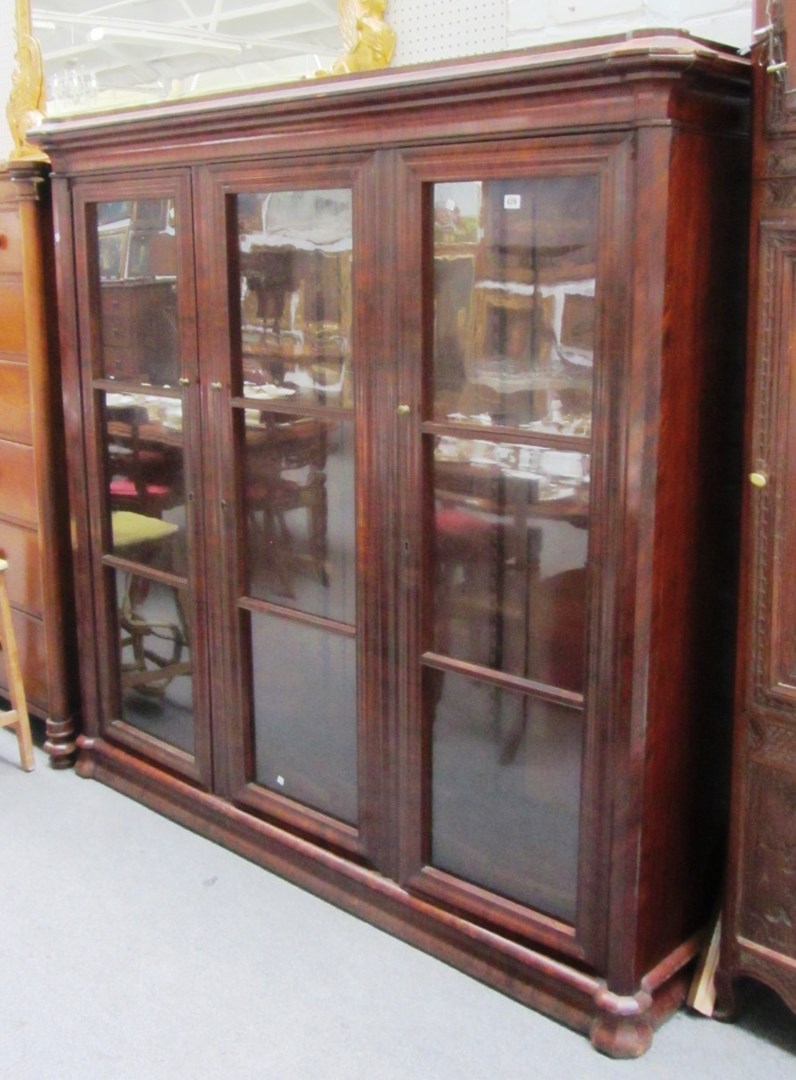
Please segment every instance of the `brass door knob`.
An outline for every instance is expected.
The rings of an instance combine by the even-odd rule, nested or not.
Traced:
[[[411,411],[411,406],[408,404],[399,404],[397,408],[397,413],[400,415],[408,415]]]
[[[754,471],[749,474],[749,480],[752,485],[758,488],[762,488],[767,487],[768,479],[765,473],[758,471]]]

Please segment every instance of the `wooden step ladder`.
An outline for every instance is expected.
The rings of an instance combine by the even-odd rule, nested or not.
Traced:
[[[0,728],[9,727],[16,731],[22,768],[30,772],[34,767],[34,757],[29,718],[12,620],[7,588],[6,575],[8,564],[5,559],[0,558],[0,648],[3,654],[12,710],[0,711]]]

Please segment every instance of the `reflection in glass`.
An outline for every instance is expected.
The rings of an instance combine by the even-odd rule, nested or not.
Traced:
[[[428,689],[434,699],[432,754],[431,862],[433,866],[553,916],[574,921],[577,877],[582,730],[581,713],[455,675],[427,669]]]
[[[125,570],[115,570],[122,700],[121,718],[129,724],[189,753],[194,749],[192,705],[191,652],[186,590],[171,587]]]
[[[581,692],[584,684],[585,654],[586,571],[588,537],[589,459],[587,455],[503,442],[442,437],[435,440],[433,476],[435,506],[431,574],[435,589],[433,651],[560,688]]]
[[[352,406],[351,331],[352,204],[350,189],[280,191],[237,196],[244,395],[262,400],[288,398],[300,403]]]
[[[101,376],[139,383],[175,385],[178,378],[177,258],[174,204],[170,198],[97,203],[97,235],[100,287]]]
[[[586,436],[590,435],[595,311],[595,290],[598,180],[593,176],[438,183],[433,186],[435,327],[433,377],[433,418],[517,426],[541,432]]]
[[[353,421],[333,422],[245,408],[244,502],[246,519],[250,595],[313,614],[353,624],[355,618],[355,529]]]
[[[256,781],[272,790],[354,825],[357,819],[357,742],[354,639],[291,620],[252,613],[251,624]]]
[[[185,525],[185,492],[182,435],[182,407],[180,399],[150,394],[103,394],[104,444],[113,553],[136,562],[182,575],[186,574],[187,544]]]

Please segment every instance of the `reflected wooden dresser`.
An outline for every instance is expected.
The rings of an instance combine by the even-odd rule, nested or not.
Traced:
[[[0,554],[10,563],[7,579],[29,711],[46,721],[46,746],[54,766],[71,765],[75,752],[77,680],[67,511],[66,467],[58,363],[48,170],[40,164],[17,162],[0,172]],[[0,653],[0,694],[7,689]]]
[[[748,62],[675,33],[293,86],[220,100],[47,125],[42,139],[54,162],[60,310],[86,716],[78,767],[587,1034],[607,1054],[638,1055],[649,1045],[655,1025],[678,1004],[717,891],[723,842],[722,793],[727,749],[733,502],[743,322]],[[147,357],[126,364],[106,331],[112,294],[166,280],[176,348],[153,334]],[[152,327],[129,327],[139,346]]]
[[[755,93],[751,249],[750,361],[747,392],[748,412],[745,461],[746,491],[744,510],[731,839],[726,901],[722,925],[721,977],[718,984],[720,1009],[733,1012],[733,979],[748,975],[774,988],[795,1012],[796,1008],[796,9],[784,3],[758,4],[757,26],[770,28],[759,35],[752,55]]]
[[[177,327],[169,317],[172,309],[171,296],[174,286],[172,281],[133,281],[108,281],[103,292],[102,322],[104,354],[107,360],[109,374],[120,379],[132,379],[139,382],[158,381],[159,370],[172,368]]]

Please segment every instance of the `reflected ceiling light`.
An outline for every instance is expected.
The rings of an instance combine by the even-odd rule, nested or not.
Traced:
[[[242,52],[242,45],[199,34],[188,34],[166,29],[158,29],[106,26],[100,26],[90,29],[88,36],[91,41],[98,42],[107,39],[124,39],[134,41],[156,41],[165,43],[186,45],[199,50],[218,50],[237,53]]]

